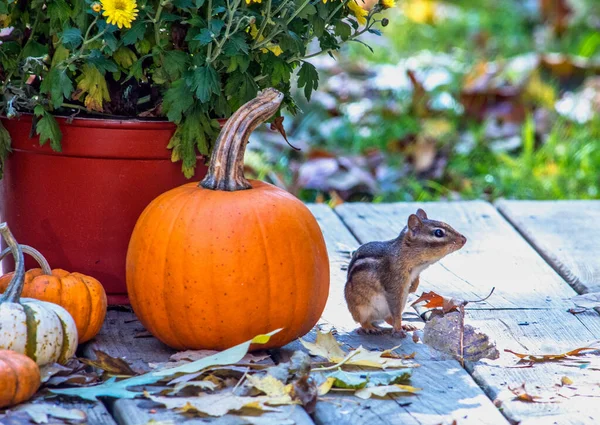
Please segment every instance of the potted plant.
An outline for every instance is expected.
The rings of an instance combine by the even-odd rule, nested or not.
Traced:
[[[364,32],[379,33],[373,26],[386,25],[388,20],[376,18],[383,9],[393,6],[393,0],[383,0],[368,11],[352,0],[31,0],[0,0],[0,151],[3,175],[0,191],[0,215],[22,242],[39,248],[52,264],[94,276],[104,284],[111,303],[125,302],[124,266],[127,244],[137,218],[145,206],[159,194],[192,178],[199,180],[206,171],[204,163],[221,122],[264,87],[274,87],[285,95],[283,106],[293,113],[297,108],[290,93],[292,83],[303,89],[307,99],[318,86],[318,72],[306,58],[338,50],[345,41],[356,40]]]

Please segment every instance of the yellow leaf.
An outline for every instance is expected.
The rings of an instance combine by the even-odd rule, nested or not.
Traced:
[[[124,68],[129,69],[137,59],[137,57],[134,52],[130,49],[126,47],[121,47],[115,51],[113,55],[113,58],[117,64]]]
[[[563,376],[561,379],[561,384],[564,385],[572,385],[573,383],[572,379],[567,376]]]
[[[259,376],[253,375],[248,375],[247,380],[253,387],[266,394],[270,399],[269,404],[273,405],[286,404],[295,404],[290,394],[292,390],[292,385],[286,385],[281,381],[270,375]]]
[[[82,74],[78,80],[77,91],[74,96],[76,100],[85,95],[84,105],[90,110],[103,111],[103,101],[110,101],[110,98],[105,78],[95,66],[86,65],[84,65]]]
[[[412,394],[416,393],[422,389],[406,385],[396,384],[394,385],[371,387],[367,387],[356,391],[354,395],[362,399],[367,399],[374,395],[379,397],[383,397],[388,394],[393,393],[401,393]]]
[[[390,368],[406,368],[415,367],[415,364],[406,364],[402,359],[386,357],[381,357],[387,352],[371,351],[360,346],[353,352],[350,353],[351,357],[349,361],[344,364],[351,365],[364,366],[383,369]],[[357,354],[352,355],[354,352]]]
[[[255,344],[264,344],[268,342],[271,336],[271,335],[266,334],[262,334],[254,337],[251,342]],[[282,329],[280,328],[270,334],[272,334],[278,332]]]
[[[319,384],[318,391],[318,395],[321,396],[327,394],[331,389],[336,380],[336,378],[332,377],[330,377],[326,379],[327,380],[320,385]]]
[[[361,346],[349,353],[345,353],[331,332],[327,333],[318,332],[316,340],[314,343],[309,342],[299,339],[303,346],[308,350],[311,355],[318,356],[326,358],[329,362],[336,363],[342,363],[348,365],[364,366],[383,369],[390,368],[404,368],[417,367],[417,364],[406,364],[402,359],[398,358],[390,357],[390,353],[398,347],[382,351],[371,351]]]
[[[315,343],[307,342],[300,338],[300,341],[305,348],[308,349],[311,355],[324,357],[330,361],[336,363],[341,361],[346,355],[331,332],[323,333],[318,331]]]

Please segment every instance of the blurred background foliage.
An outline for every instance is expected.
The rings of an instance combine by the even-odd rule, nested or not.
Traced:
[[[354,42],[334,58],[326,55],[310,60],[320,71],[320,87],[308,104],[297,97],[303,112],[295,116],[285,116],[284,125],[291,148],[276,131],[263,130],[252,137],[246,159],[248,172],[289,190],[305,201],[336,203],[351,201],[422,201],[452,199],[600,199],[600,1],[594,0],[398,0],[395,8],[388,11],[389,26],[381,29],[383,36],[370,35],[365,41],[370,47]],[[365,0],[366,9],[376,0]]]

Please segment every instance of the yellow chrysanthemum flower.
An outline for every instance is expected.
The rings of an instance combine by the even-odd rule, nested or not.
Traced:
[[[261,48],[261,52],[266,54],[269,50],[277,56],[282,55],[283,51],[279,45],[269,44],[265,48]],[[255,24],[251,24],[249,28],[250,35],[255,40],[258,34],[258,29]],[[258,40],[260,43],[263,39],[264,41],[264,36],[261,35]]]
[[[104,11],[103,15],[107,18],[107,23],[116,25],[120,28],[124,27],[131,28],[131,24],[137,16],[138,9],[137,8],[137,4],[135,0],[101,0],[102,7]]]
[[[246,4],[249,5],[253,3],[260,3],[263,1],[261,0],[246,0]]]
[[[380,0],[380,2],[381,6],[385,9],[393,8],[397,5],[396,4],[395,0]]]
[[[367,11],[360,6],[356,1],[357,0],[350,0],[347,4],[349,8],[353,13],[357,20],[360,25],[362,25],[366,24],[366,16],[368,15],[368,11]]]
[[[102,5],[100,3],[96,2],[94,2],[91,7],[93,11],[97,13],[101,11],[102,7]]]

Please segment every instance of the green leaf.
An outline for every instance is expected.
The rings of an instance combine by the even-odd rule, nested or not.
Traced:
[[[213,40],[213,35],[210,30],[206,29],[208,28],[203,28],[200,32],[199,34],[194,37],[193,36],[193,40],[199,41],[199,45],[204,46],[210,44]]]
[[[163,109],[166,113],[170,122],[179,123],[186,112],[194,103],[193,92],[183,79],[178,80],[173,82],[170,88],[166,90],[163,99]]]
[[[313,15],[317,13],[317,10],[314,5],[310,4],[308,4],[298,13],[297,17],[301,18],[302,19],[308,19],[308,17]]]
[[[63,46],[69,50],[73,50],[79,47],[82,43],[83,39],[81,31],[77,28],[66,28],[61,34],[61,38]]]
[[[47,3],[47,14],[50,18],[50,25],[54,28],[62,28],[63,24],[68,21],[72,11],[70,7],[65,0],[54,0]]]
[[[126,379],[116,382],[117,377],[112,377],[104,383],[96,386],[71,388],[67,389],[50,389],[50,392],[61,395],[73,396],[92,401],[98,401],[98,397],[104,396],[121,399],[122,398],[131,399],[144,393],[140,391],[131,391],[126,388],[133,386],[149,385],[159,381],[162,377],[149,374],[144,374],[138,376]],[[148,392],[157,392],[161,389],[157,389],[153,391]]]
[[[40,138],[40,145],[44,145],[48,141],[50,141],[50,145],[53,150],[59,152],[61,151],[61,147],[60,143],[62,138],[62,134],[55,118],[44,109],[41,105],[38,105],[33,109],[36,116],[40,117],[36,125],[36,133]]]
[[[174,50],[170,50],[165,52],[163,66],[165,70],[169,76],[171,80],[176,80],[180,78],[186,70],[188,66],[188,54],[182,51]]]
[[[210,29],[215,36],[218,36],[220,33],[225,24],[226,23],[222,20],[218,19],[213,19],[210,23]]]
[[[360,389],[366,387],[368,380],[363,376],[341,370],[328,374],[326,378],[331,378],[335,379],[332,387],[347,389]]]
[[[298,74],[298,87],[300,88],[304,87],[304,93],[308,101],[310,101],[312,91],[317,89],[319,80],[319,76],[317,71],[313,64],[308,62],[304,62]]]
[[[36,41],[31,40],[27,44],[23,50],[22,56],[26,58],[29,57],[41,57],[48,54],[48,47]]]
[[[382,372],[348,372],[340,370],[327,374],[325,378],[334,378],[333,387],[348,389],[359,389],[367,387],[384,386],[395,384],[406,383],[409,381],[412,373],[411,369],[406,369]]]
[[[74,89],[73,84],[70,78],[67,74],[67,69],[51,68],[49,72],[42,82],[40,88],[40,92],[49,94],[52,105],[55,109],[60,107],[64,98],[69,99]]]
[[[276,86],[283,82],[286,83],[289,83],[292,71],[292,66],[285,61],[281,60],[275,60],[265,64],[266,68],[267,74],[271,76],[271,85]]]
[[[106,45],[106,49],[107,49],[109,54],[117,50],[118,46],[118,41],[114,34],[109,33],[105,33],[103,37],[103,39]]]
[[[220,94],[220,86],[219,77],[215,69],[210,65],[206,65],[197,68],[194,72],[190,87],[195,91],[196,96],[203,104],[210,100],[212,94]]]
[[[352,32],[352,28],[347,24],[341,21],[338,21],[335,25],[335,32],[341,39],[345,41],[346,40],[351,36]]]
[[[312,23],[313,25],[313,30],[315,34],[317,37],[321,37],[323,35],[325,28],[325,20],[319,17],[315,17]]]
[[[205,0],[196,0],[196,7],[198,8],[202,7],[205,2]]]
[[[229,56],[233,56],[237,55],[241,53],[242,54],[247,55],[249,51],[249,47],[246,42],[246,38],[241,33],[236,33],[228,39],[224,46],[223,51],[225,55]]]
[[[126,33],[122,36],[122,40],[125,45],[130,45],[142,40],[144,37],[146,29],[146,22],[139,20],[137,23],[133,24],[131,28],[125,32]]]
[[[87,60],[89,64],[94,66],[103,74],[108,71],[109,72],[116,72],[118,69],[117,65],[111,60],[106,58],[99,50],[95,49],[91,51],[89,56]]]
[[[233,73],[235,70],[239,69],[239,71],[244,72],[248,69],[250,62],[249,56],[234,56],[230,58],[229,65],[226,72],[229,74]]]
[[[194,7],[194,3],[190,0],[174,0],[173,3],[174,6],[181,9],[188,8],[192,8]]]
[[[3,1],[0,1],[0,14],[8,14],[8,6],[5,0],[1,0]]]
[[[251,76],[244,72],[235,72],[228,77],[227,80],[225,90],[226,95],[230,98],[229,102],[232,110],[237,110],[241,105],[254,98],[258,91],[258,87],[252,76]]]
[[[65,46],[59,45],[58,45],[55,50],[52,59],[51,63],[51,67],[55,67],[62,62],[66,60],[69,56],[69,50],[64,47]]]

